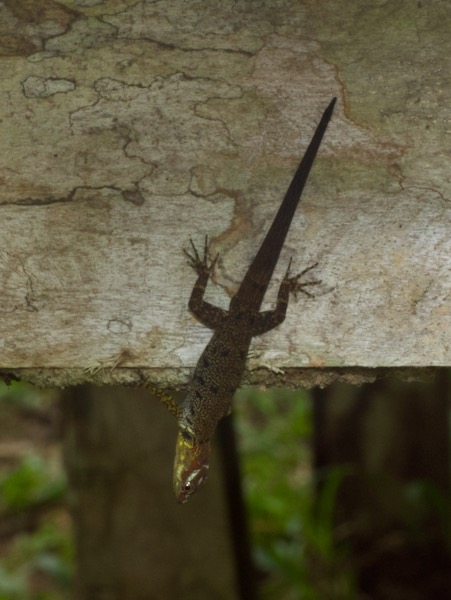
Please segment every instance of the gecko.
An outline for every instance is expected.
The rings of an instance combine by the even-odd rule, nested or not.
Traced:
[[[162,400],[177,420],[178,428],[173,476],[174,492],[179,502],[184,503],[206,482],[210,463],[211,443],[218,422],[231,412],[233,397],[241,382],[252,338],[265,333],[281,324],[285,319],[290,293],[302,292],[312,296],[304,287],[321,282],[317,281],[301,282],[302,277],[318,264],[311,265],[295,276],[290,276],[291,258],[279,289],[275,309],[259,312],[308,176],[334,109],[335,97],[324,112],[307,149],[296,171],[285,196],[267,233],[248,269],[236,293],[231,299],[228,311],[215,306],[204,300],[204,293],[219,255],[209,261],[208,237],[205,238],[203,251],[199,252],[190,238],[190,250],[184,250],[189,264],[198,275],[189,300],[189,310],[202,324],[214,331],[196,366],[185,397],[179,406],[172,397],[151,388],[152,392]]]

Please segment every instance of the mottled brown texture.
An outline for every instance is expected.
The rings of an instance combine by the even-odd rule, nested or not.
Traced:
[[[207,259],[207,247],[206,242],[202,258],[192,243],[192,254],[186,252],[191,265],[198,275],[189,303],[190,309],[199,320],[208,326],[216,328],[214,334],[201,356],[197,365],[181,409],[179,424],[181,430],[190,434],[198,444],[210,441],[220,419],[230,412],[234,393],[241,382],[252,337],[268,331],[283,322],[285,318],[289,293],[302,290],[303,284],[298,277],[290,277],[287,273],[280,286],[276,309],[259,313],[262,303],[303,190],[335,105],[335,98],[326,109],[288,189],[270,228],[252,262],[237,292],[231,300],[228,313],[204,301],[203,296],[216,259],[209,265]]]

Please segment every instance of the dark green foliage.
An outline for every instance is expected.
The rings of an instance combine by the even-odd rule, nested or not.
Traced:
[[[9,387],[0,386],[0,431],[3,447],[7,449],[8,460],[0,468],[0,600],[65,600],[71,597],[70,591],[72,579],[73,557],[73,546],[70,534],[70,522],[65,505],[66,483],[62,469],[59,445],[54,438],[55,433],[50,413],[54,400],[54,394],[37,390],[25,385],[16,383]],[[30,448],[32,443],[36,451],[32,452]]]
[[[307,393],[276,390],[264,393],[257,390],[245,390],[240,393],[236,403],[246,498],[248,504],[255,557],[258,567],[268,575],[262,587],[262,599],[295,600],[351,600],[356,597],[353,578],[344,548],[335,542],[340,532],[335,531],[333,521],[336,494],[343,474],[337,470],[326,475],[320,496],[315,496],[312,484],[310,439],[312,430],[311,407]]]

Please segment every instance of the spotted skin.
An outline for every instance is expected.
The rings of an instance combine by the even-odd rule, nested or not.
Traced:
[[[189,309],[201,323],[214,330],[213,336],[200,357],[189,385],[187,394],[180,407],[170,403],[169,409],[177,416],[179,431],[177,440],[174,470],[174,491],[179,501],[183,503],[198,489],[204,485],[208,475],[211,441],[219,420],[231,412],[233,396],[241,381],[250,344],[253,337],[269,331],[284,321],[290,293],[302,292],[311,297],[306,287],[320,282],[316,281],[301,282],[301,277],[317,265],[312,265],[294,277],[289,276],[290,264],[280,286],[275,310],[260,312],[260,308],[282,248],[304,186],[332,114],[336,99],[334,98],[325,111],[269,230],[247,272],[227,311],[214,306],[204,300],[204,292],[217,259],[208,260],[208,239],[205,238],[203,252],[199,252],[191,239],[190,250],[184,250],[189,263],[198,276],[189,301]]]

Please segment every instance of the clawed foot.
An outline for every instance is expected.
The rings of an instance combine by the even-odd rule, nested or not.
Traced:
[[[297,300],[297,293],[301,292],[309,297],[314,297],[314,295],[304,288],[310,286],[320,284],[322,280],[315,280],[303,282],[299,281],[305,274],[317,266],[319,262],[317,262],[301,271],[300,273],[295,276],[291,277],[289,276],[292,261],[291,257],[289,263],[285,276],[285,280],[288,282],[290,291],[294,296]]]
[[[204,248],[203,257],[201,258],[197,249],[191,237],[190,238],[190,242],[192,253],[185,249],[183,251],[188,260],[188,263],[198,275],[209,275],[213,270],[219,255],[218,253],[213,260],[209,263],[208,256],[208,236],[205,236]]]

